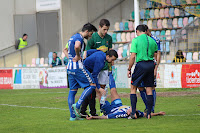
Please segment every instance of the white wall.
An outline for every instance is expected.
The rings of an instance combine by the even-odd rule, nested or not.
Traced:
[[[103,18],[105,18],[109,20],[111,24],[110,29],[110,30],[114,30],[114,26],[115,22],[119,22],[125,20],[130,19],[130,15],[134,8],[133,0],[126,0],[119,5],[115,7],[111,10],[95,21],[92,21],[95,19],[100,15],[106,11],[111,7],[120,1],[121,0],[62,0],[62,15],[63,35],[63,45],[65,45],[70,37],[76,32],[78,32],[86,22],[92,22],[98,29],[99,21]]]
[[[14,0],[15,2],[15,14],[35,14],[36,12],[36,0]]]
[[[14,19],[13,15],[18,14],[35,14],[35,0],[1,0],[0,3],[0,14],[1,18],[0,25],[1,32],[0,33],[0,50],[7,48],[14,45],[15,41],[14,32]]]
[[[14,23],[13,19],[14,9],[14,1],[12,0],[4,0],[0,2],[0,14],[1,18],[0,25],[1,32],[0,33],[0,49],[4,49],[13,45],[14,43]]]

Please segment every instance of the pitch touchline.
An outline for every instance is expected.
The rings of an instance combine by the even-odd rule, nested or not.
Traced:
[[[49,107],[42,107],[28,106],[24,106],[16,105],[4,104],[0,104],[0,105],[5,106],[18,107],[30,108],[34,108],[45,109],[51,109],[64,110],[70,110],[68,109],[59,108]]]
[[[49,107],[43,107],[29,106],[24,106],[16,105],[4,104],[0,104],[1,106],[5,106],[16,107],[20,107],[29,108],[33,108],[46,109],[51,109],[64,110],[70,110],[68,109],[59,108]],[[199,115],[200,115],[200,114],[190,114],[186,115],[182,114],[184,115],[164,115],[167,116],[188,116],[195,115],[193,116]],[[97,112],[100,112],[100,110],[97,110]]]

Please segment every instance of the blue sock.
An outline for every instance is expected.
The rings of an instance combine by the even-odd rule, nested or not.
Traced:
[[[136,112],[136,108],[137,98],[136,94],[130,94],[131,105],[132,109],[132,114],[134,115]]]
[[[71,91],[70,89],[68,97],[68,104],[70,112],[70,117],[75,118],[76,116],[74,110],[72,108],[72,104],[76,103],[75,102],[75,96],[77,92],[78,91]]]
[[[112,74],[113,73],[109,74],[109,82],[110,90],[112,88],[116,88],[115,80],[114,79]]]
[[[140,95],[146,107],[147,110],[147,100],[146,89],[142,90],[144,91],[140,91]]]
[[[93,89],[97,88],[95,87],[97,86],[90,86],[86,88],[82,93],[77,103],[76,104],[76,108],[79,109],[80,109],[80,107],[82,103],[85,99],[86,98],[92,93]]]
[[[154,110],[156,101],[156,90],[152,90],[153,98],[153,104],[151,112],[153,112],[154,114]]]
[[[151,111],[153,104],[153,95],[147,95],[147,109],[148,107],[147,113],[147,117],[150,113],[151,115]]]

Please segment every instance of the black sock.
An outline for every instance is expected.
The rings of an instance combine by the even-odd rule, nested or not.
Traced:
[[[132,114],[134,115],[136,112],[136,108],[137,98],[136,94],[130,94],[130,97],[132,109]]]
[[[147,95],[147,106],[148,110],[147,113],[147,117],[150,113],[151,115],[151,111],[153,104],[153,95]]]

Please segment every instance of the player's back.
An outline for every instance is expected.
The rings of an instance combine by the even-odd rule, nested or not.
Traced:
[[[73,59],[76,55],[75,49],[75,45],[76,41],[79,41],[81,44],[81,48],[80,53],[81,57],[84,49],[84,45],[83,38],[81,35],[82,34],[77,33],[71,37],[68,42],[68,51],[69,61],[67,67],[67,69],[71,70],[72,69],[82,69],[83,67],[83,65],[82,60],[77,61],[79,62],[74,62],[72,61]]]
[[[94,67],[96,69],[100,69],[100,70],[104,67],[106,58],[106,54],[104,52],[94,49],[96,50],[92,49],[90,50],[88,50],[87,53],[88,57],[84,60],[84,66],[91,72],[93,72]]]

